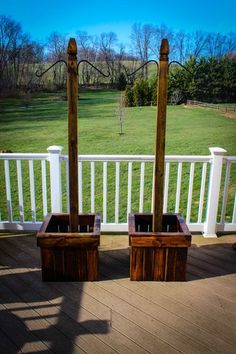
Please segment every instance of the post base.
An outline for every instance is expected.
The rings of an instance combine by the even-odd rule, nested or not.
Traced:
[[[40,230],[37,235],[37,244],[41,249],[42,277],[42,281],[93,281],[98,280],[98,248],[100,241],[100,214],[79,214],[79,219],[78,232],[72,233],[69,232],[69,214],[60,214],[49,214],[45,220]]]
[[[191,235],[186,224],[180,214],[163,214],[163,232],[152,232],[152,214],[130,214],[129,219],[129,231],[130,253],[130,280],[137,280],[168,281],[186,281],[186,267],[188,247],[191,247]]]

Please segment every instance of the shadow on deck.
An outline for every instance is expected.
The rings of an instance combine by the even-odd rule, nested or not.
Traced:
[[[100,282],[73,282],[69,283],[55,282],[42,283],[41,279],[40,260],[40,252],[36,245],[35,235],[14,235],[1,233],[0,241],[0,353],[34,352],[41,353],[111,353],[115,352],[126,353],[173,353],[181,352],[204,353],[232,353],[236,351],[236,310],[236,253],[231,247],[235,239],[233,236],[224,236],[217,239],[207,240],[200,236],[193,236],[193,245],[189,251],[187,270],[187,282],[170,283],[156,282],[129,282],[129,253],[127,236],[102,236],[100,255]]]

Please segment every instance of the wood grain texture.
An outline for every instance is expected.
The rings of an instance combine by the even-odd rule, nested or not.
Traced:
[[[163,200],[164,186],[164,169],[165,147],[166,121],[167,98],[168,80],[168,63],[169,45],[167,39],[163,39],[161,45],[160,49],[159,66],[159,74],[157,98],[157,113],[156,136],[155,161],[154,164],[154,181],[153,216],[153,231],[156,232],[161,231],[162,227]]]
[[[41,249],[41,254],[42,276],[43,281],[91,281],[98,280],[98,247],[100,243],[100,215],[94,213],[77,215],[77,219],[79,223],[77,226],[77,232],[69,232],[69,223],[70,219],[69,214],[59,214],[51,214],[46,218],[45,223],[41,228],[37,235],[37,244]],[[79,228],[82,232],[78,232]]]
[[[150,281],[186,281],[186,266],[188,249],[191,245],[191,235],[182,217],[179,213],[175,214],[165,214],[163,215],[161,232],[155,232],[151,229],[153,216],[154,215],[142,213],[140,214],[129,214],[129,234],[130,256],[130,279],[138,281]],[[150,229],[150,233],[146,231]]]
[[[78,229],[78,212],[79,214],[78,205],[78,155],[77,132],[77,113],[78,91],[77,59],[77,47],[76,42],[74,38],[70,38],[67,51],[68,55],[67,67],[68,71],[67,78],[67,89],[68,111],[68,144],[69,166],[69,193],[70,215],[70,231],[75,233]]]

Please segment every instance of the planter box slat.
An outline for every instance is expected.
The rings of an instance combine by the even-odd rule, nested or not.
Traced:
[[[69,226],[69,214],[50,214],[45,220],[40,230],[37,235],[37,244],[41,249],[42,277],[43,281],[91,281],[98,280],[98,247],[100,243],[100,214],[79,214],[79,222],[78,229],[82,230],[82,232],[68,232]]]
[[[149,236],[146,232],[145,236],[133,236],[131,242],[131,246],[138,247],[162,247],[166,248],[179,247],[190,247],[191,243],[191,241],[178,234],[169,236],[164,236],[160,234],[158,237],[152,234]]]
[[[130,214],[129,219],[129,231],[130,253],[130,276],[131,280],[137,280],[172,281],[184,281],[186,278],[186,267],[188,247],[191,247],[191,235],[183,219],[180,214],[163,214],[163,228],[162,232],[152,232],[152,214]]]

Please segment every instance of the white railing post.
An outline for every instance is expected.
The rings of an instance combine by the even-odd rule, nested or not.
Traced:
[[[206,219],[204,226],[204,230],[203,237],[217,237],[216,232],[217,217],[218,209],[219,198],[221,183],[221,178],[223,161],[224,153],[227,151],[221,148],[213,147],[215,148],[209,148],[212,157],[211,166],[209,185],[208,194],[207,204]]]
[[[51,201],[51,212],[53,213],[57,213],[62,211],[62,206],[61,185],[61,169],[60,158],[61,152],[63,148],[62,146],[49,146],[47,150],[49,154],[50,170],[50,179]]]

